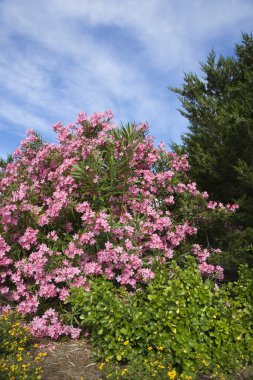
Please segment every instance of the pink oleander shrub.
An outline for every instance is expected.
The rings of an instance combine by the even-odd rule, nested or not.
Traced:
[[[156,147],[146,124],[128,126],[120,128],[112,124],[113,115],[111,110],[101,114],[95,113],[89,117],[84,113],[79,114],[76,122],[67,126],[58,123],[53,126],[59,143],[44,143],[33,130],[27,130],[27,137],[13,154],[14,160],[0,172],[0,300],[3,308],[16,306],[18,313],[27,314],[30,330],[36,337],[47,336],[56,339],[64,333],[77,338],[81,330],[63,324],[61,318],[62,303],[68,298],[71,287],[84,287],[89,290],[89,275],[101,276],[132,289],[140,283],[147,282],[154,277],[152,266],[153,261],[167,262],[184,254],[182,248],[197,231],[198,224],[202,223],[201,215],[214,212],[228,215],[236,209],[236,205],[221,205],[207,200],[209,194],[199,192],[195,183],[190,182],[187,177],[189,166],[186,156],[179,157],[174,153],[167,152],[162,144]],[[210,254],[220,250],[203,248],[194,243],[185,254],[191,253],[196,259],[201,274],[219,279],[223,277],[223,269],[208,262]]]

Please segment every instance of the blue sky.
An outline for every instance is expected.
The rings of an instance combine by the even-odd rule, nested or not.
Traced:
[[[176,95],[168,90],[168,86],[182,86],[184,72],[193,72],[200,73],[199,62],[204,62],[210,50],[214,48],[218,54],[229,55],[233,54],[234,44],[241,42],[241,32],[253,33],[253,0],[77,0],[0,0],[0,156],[4,157],[18,146],[28,128],[32,128],[41,133],[45,141],[55,141],[51,125],[60,120],[65,124],[74,121],[78,112],[101,112],[109,108],[113,110],[117,122],[147,121],[150,125],[150,133],[155,137],[157,142],[179,142],[181,134],[187,130],[187,120],[181,117],[177,109],[179,105]]]

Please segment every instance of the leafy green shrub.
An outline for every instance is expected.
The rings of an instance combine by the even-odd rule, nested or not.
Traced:
[[[30,335],[27,327],[22,324],[21,316],[14,313],[6,312],[2,315],[0,315],[0,380],[33,380],[40,379],[42,374],[42,369],[40,365],[40,361],[46,354],[42,352],[38,353],[34,358],[29,350],[29,347],[35,349],[29,342]]]
[[[145,366],[145,360],[152,355],[152,360],[156,361],[159,355],[159,363],[167,369],[169,365],[178,375],[193,376],[197,373],[218,375],[222,373],[227,374],[232,373],[251,363],[253,355],[253,292],[252,288],[253,282],[252,270],[242,267],[239,281],[218,287],[209,279],[204,282],[193,259],[189,257],[186,269],[180,268],[174,261],[169,269],[166,265],[157,264],[156,276],[145,288],[141,288],[131,295],[122,288],[115,287],[112,282],[101,278],[95,278],[91,283],[91,288],[88,292],[81,288],[72,290],[69,301],[72,307],[70,319],[77,322],[79,326],[87,328],[90,332],[92,341],[97,347],[100,358],[130,364],[139,361],[138,366]],[[161,368],[157,375],[157,379],[162,379],[162,373],[166,370]],[[124,378],[128,375],[126,370]]]

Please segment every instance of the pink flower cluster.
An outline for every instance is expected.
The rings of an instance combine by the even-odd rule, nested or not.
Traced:
[[[152,262],[158,258],[163,261],[171,260],[177,247],[191,235],[196,234],[198,228],[189,221],[179,221],[173,217],[173,208],[181,194],[187,194],[194,199],[206,199],[208,195],[198,191],[196,184],[188,181],[186,172],[190,168],[186,157],[167,152],[163,146],[155,148],[152,137],[146,137],[147,124],[132,127],[133,138],[126,139],[127,134],[120,136],[120,129],[111,124],[112,112],[108,111],[102,114],[96,113],[88,117],[87,113],[80,113],[76,122],[67,126],[57,123],[53,127],[58,139],[58,144],[42,143],[32,130],[28,130],[28,136],[14,153],[14,160],[0,176],[0,295],[5,303],[16,304],[19,312],[31,315],[30,329],[35,336],[49,336],[55,339],[62,334],[68,334],[77,338],[79,331],[63,324],[57,315],[57,310],[49,309],[44,312],[46,304],[56,305],[66,300],[71,287],[89,287],[89,276],[102,275],[125,286],[134,287],[140,282],[146,282],[153,277]],[[209,253],[195,245],[193,252],[199,264],[200,272],[206,275],[213,274],[218,278],[222,278],[222,269],[206,263]],[[218,206],[210,201],[207,207],[214,208]],[[233,211],[237,206],[231,205],[225,209]],[[79,167],[79,178],[75,173]],[[119,137],[112,131],[118,131]],[[108,151],[111,155],[108,159]]]
[[[221,202],[209,201],[207,205],[208,210],[209,209],[216,210],[221,210],[236,211],[239,207],[239,205],[235,204],[227,204],[225,205],[222,203]]]
[[[9,288],[8,287],[4,285],[8,276],[12,273],[9,267],[9,266],[14,261],[7,256],[8,253],[11,249],[11,247],[7,245],[3,238],[0,235],[0,294],[4,295],[8,294],[9,290]]]
[[[18,241],[19,243],[24,249],[28,250],[32,247],[31,246],[36,244],[37,242],[37,235],[39,231],[29,227],[29,228],[26,229],[24,233],[19,239]]]
[[[54,309],[48,309],[43,315],[42,317],[35,317],[29,325],[31,333],[36,337],[42,337],[47,336],[53,339],[58,339],[61,335],[65,334],[66,335],[70,335],[74,340],[80,336],[80,329],[69,326],[64,326],[59,319],[57,314]]]
[[[206,276],[211,275],[213,274],[218,280],[222,280],[224,277],[224,273],[223,268],[219,266],[215,266],[206,262],[207,258],[209,257],[212,252],[214,253],[218,253],[222,252],[218,249],[213,249],[211,253],[208,249],[204,249],[199,246],[201,245],[195,244],[194,244],[192,248],[193,253],[196,257],[199,264],[199,269],[201,274]]]

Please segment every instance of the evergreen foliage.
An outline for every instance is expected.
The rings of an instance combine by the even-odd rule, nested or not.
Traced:
[[[170,88],[177,93],[183,107],[179,112],[189,120],[189,132],[182,136],[183,146],[172,145],[173,151],[187,153],[191,167],[190,175],[197,183],[200,189],[208,191],[211,197],[222,202],[237,202],[241,208],[235,217],[236,230],[232,231],[235,238],[231,239],[231,233],[227,238],[227,249],[236,253],[238,259],[238,253],[252,253],[253,241],[253,113],[252,109],[253,99],[253,35],[243,34],[241,44],[235,45],[235,57],[217,56],[213,49],[210,53],[206,62],[201,64],[202,78],[193,73],[185,74],[183,88]]]

